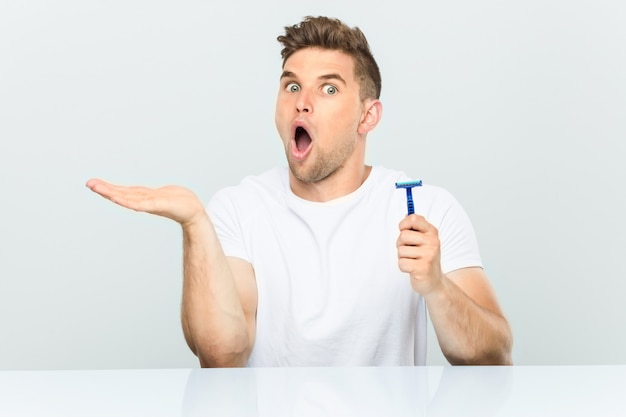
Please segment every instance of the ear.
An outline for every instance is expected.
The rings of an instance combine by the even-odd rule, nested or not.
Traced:
[[[363,104],[363,111],[359,125],[357,131],[360,134],[366,134],[375,128],[380,120],[382,116],[382,103],[377,99],[365,99]]]

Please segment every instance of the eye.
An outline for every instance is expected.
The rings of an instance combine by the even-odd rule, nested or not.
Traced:
[[[336,87],[332,85],[325,85],[323,88],[324,93],[328,94],[329,95],[333,95],[337,93],[337,91],[338,91]]]
[[[300,90],[300,86],[296,83],[288,83],[286,87],[286,91],[291,92],[299,92]]]

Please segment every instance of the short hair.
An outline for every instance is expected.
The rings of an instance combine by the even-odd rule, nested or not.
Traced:
[[[361,99],[370,98],[379,99],[381,90],[381,75],[366,38],[362,31],[357,27],[351,28],[338,19],[330,18],[321,16],[317,17],[307,16],[298,24],[285,27],[285,34],[277,37],[278,41],[284,46],[281,52],[284,67],[286,61],[293,53],[305,48],[319,48],[344,52],[354,59],[354,75],[359,82]]]

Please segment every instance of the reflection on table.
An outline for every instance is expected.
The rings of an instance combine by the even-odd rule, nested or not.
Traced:
[[[512,368],[502,367],[476,368],[471,374],[460,372],[461,368],[394,367],[371,368],[274,368],[247,370],[212,370],[196,369],[190,374],[183,403],[183,416],[200,416],[220,403],[220,415],[231,416],[410,416],[446,416],[462,407],[465,415],[490,416],[507,397],[511,380]]]
[[[578,415],[626,416],[626,397],[623,393],[626,382],[626,365],[610,366],[496,367],[395,367],[325,368],[191,369],[74,371],[0,371],[0,416],[207,416],[361,416],[531,416]]]

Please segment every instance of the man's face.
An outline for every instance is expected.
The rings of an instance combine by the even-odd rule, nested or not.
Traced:
[[[277,101],[275,120],[278,131],[284,144],[287,158],[292,174],[303,183],[319,182],[333,175],[358,156],[354,151],[359,141],[358,127],[363,116],[363,103],[360,97],[360,87],[354,76],[354,63],[352,57],[339,51],[316,48],[307,48],[295,52],[284,64]]]

